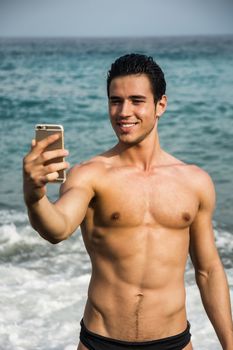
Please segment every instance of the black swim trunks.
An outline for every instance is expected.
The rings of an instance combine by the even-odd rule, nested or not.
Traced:
[[[190,331],[190,325],[188,321],[187,327],[183,332],[176,335],[165,338],[154,340],[139,342],[132,342],[114,339],[99,335],[90,331],[86,328],[82,319],[80,323],[81,327],[80,334],[80,339],[84,346],[85,346],[90,350],[124,350],[128,349],[139,350],[182,350],[190,341],[191,336]]]

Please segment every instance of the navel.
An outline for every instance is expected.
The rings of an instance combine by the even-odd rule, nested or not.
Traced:
[[[120,216],[120,213],[118,212],[114,212],[111,216],[111,220],[119,220]]]
[[[187,222],[190,221],[191,217],[189,213],[187,212],[183,213],[182,216],[183,220]]]

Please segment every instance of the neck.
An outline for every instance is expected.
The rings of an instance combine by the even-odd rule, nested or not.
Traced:
[[[129,165],[133,165],[139,168],[144,171],[149,171],[152,167],[156,165],[161,164],[162,161],[163,151],[160,146],[159,140],[159,136],[157,130],[150,133],[144,140],[137,144],[131,145],[119,142],[116,146],[115,150],[116,150],[120,157],[123,162]]]

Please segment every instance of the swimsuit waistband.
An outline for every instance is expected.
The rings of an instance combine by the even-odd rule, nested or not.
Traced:
[[[143,349],[146,347],[151,350],[162,349],[166,350],[167,349],[172,349],[176,350],[181,349],[186,346],[189,342],[191,337],[190,330],[190,324],[187,320],[187,326],[185,330],[179,334],[160,339],[144,341],[140,341],[134,342],[110,338],[93,332],[87,329],[84,323],[83,318],[80,323],[81,326],[80,339],[87,347],[90,343],[94,343],[98,344],[97,348],[105,349],[104,345],[109,349],[118,349],[120,350],[124,348],[130,347],[134,347],[135,350],[139,349]],[[88,347],[88,349],[96,349],[93,345],[92,347]]]

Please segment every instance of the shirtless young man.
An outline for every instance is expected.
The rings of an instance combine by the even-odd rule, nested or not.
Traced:
[[[112,126],[118,138],[118,143],[110,150],[80,165],[75,165],[69,172],[66,182],[61,186],[60,197],[55,203],[51,203],[46,196],[46,184],[53,181],[58,175],[57,170],[68,168],[68,162],[44,166],[45,160],[67,155],[66,151],[44,152],[46,146],[55,141],[56,135],[37,143],[33,139],[31,150],[24,159],[24,192],[30,220],[32,225],[42,237],[52,243],[57,243],[68,238],[80,224],[85,245],[92,264],[92,273],[84,315],[81,325],[81,332],[78,350],[90,349],[95,350],[117,350],[126,349],[171,350],[192,349],[185,305],[184,275],[187,258],[190,253],[195,269],[197,282],[205,309],[224,350],[233,350],[233,335],[229,291],[224,270],[215,246],[212,224],[212,216],[215,205],[215,193],[213,184],[207,173],[194,165],[188,165],[168,154],[160,147],[157,127],[158,121],[166,109],[165,82],[163,73],[157,64],[147,56],[131,54],[119,58],[112,66],[108,76],[109,113]]]

